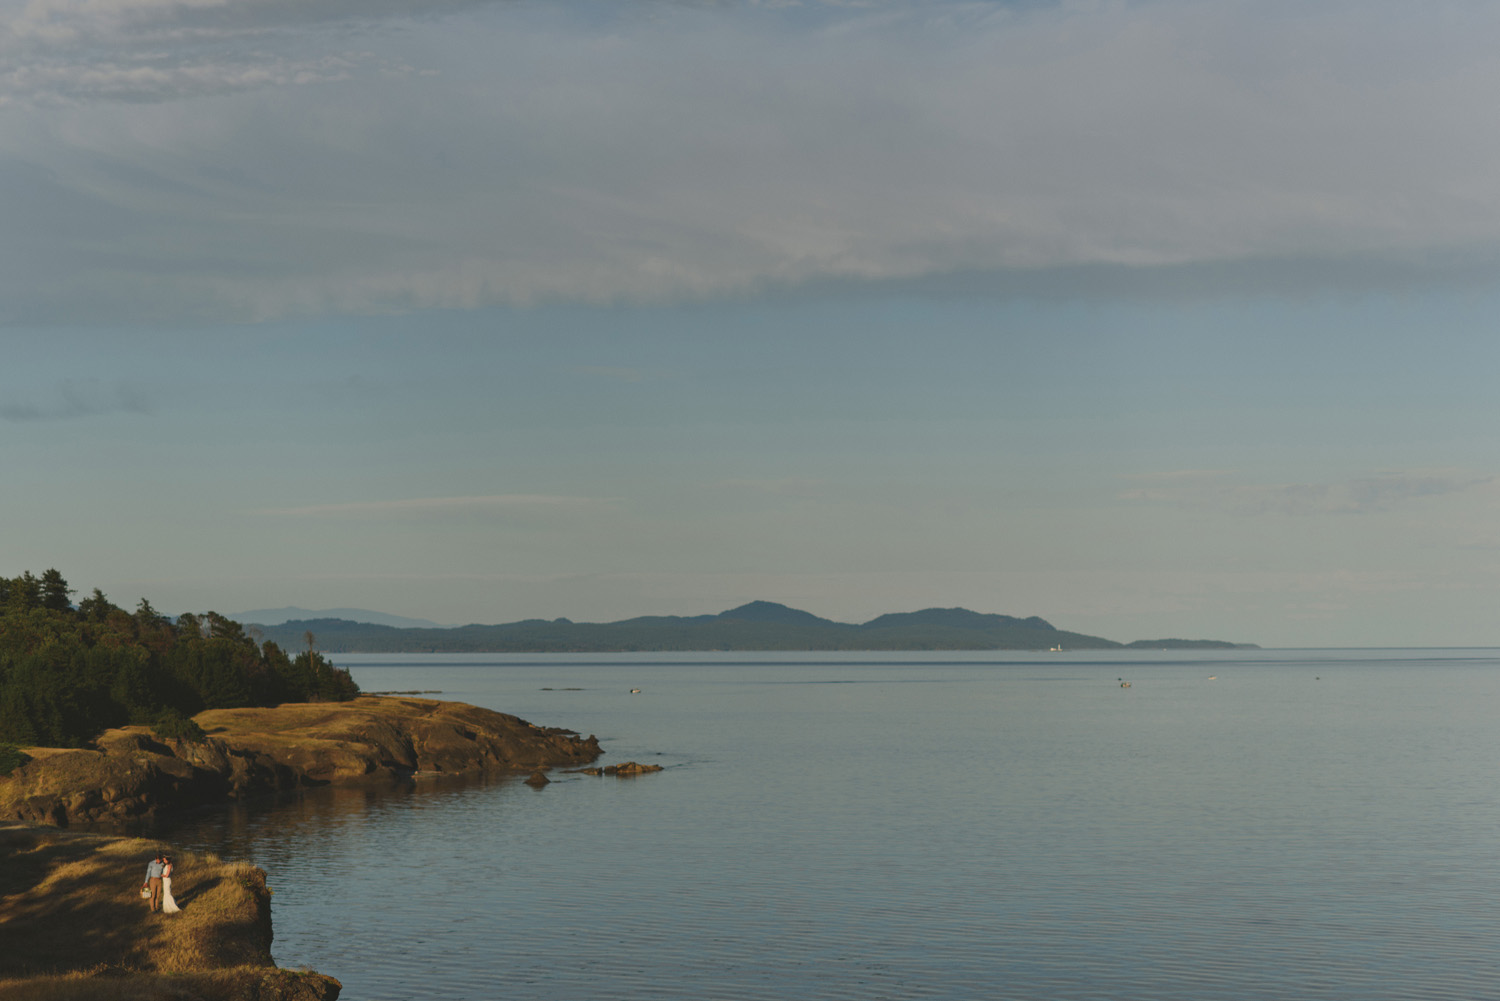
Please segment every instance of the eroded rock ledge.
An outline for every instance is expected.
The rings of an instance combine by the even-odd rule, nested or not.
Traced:
[[[597,739],[558,728],[541,728],[517,717],[461,703],[416,698],[364,696],[346,703],[318,703],[207,711],[194,718],[209,735],[203,743],[158,739],[145,727],[108,730],[91,749],[26,749],[31,760],[0,780],[0,819],[66,826],[71,823],[118,823],[150,820],[163,813],[270,792],[385,775],[397,776],[423,772],[457,773],[527,771],[542,767],[583,765],[601,755]]]

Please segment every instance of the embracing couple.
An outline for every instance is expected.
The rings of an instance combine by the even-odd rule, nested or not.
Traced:
[[[164,852],[159,852],[147,866],[146,879],[142,887],[142,896],[149,898],[151,913],[161,912],[169,914],[178,913],[180,909],[172,895],[171,889],[172,861]]]

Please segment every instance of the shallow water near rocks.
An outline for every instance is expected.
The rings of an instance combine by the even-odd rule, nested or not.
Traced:
[[[276,961],[338,976],[350,1001],[409,999],[973,999],[1341,999],[1478,998],[1500,992],[1500,726],[1500,650],[1057,653],[336,656],[367,691],[422,689],[602,738],[605,764],[635,759],[666,771],[627,780],[557,773],[539,790],[514,777],[316,790],[291,799],[198,816],[168,832],[173,843],[255,861],[271,874]]]

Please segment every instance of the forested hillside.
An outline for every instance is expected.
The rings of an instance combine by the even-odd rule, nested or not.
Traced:
[[[259,626],[264,635],[291,645],[307,632],[315,633],[322,648],[333,653],[548,653],[670,651],[787,651],[1104,650],[1122,648],[1123,644],[1108,639],[1058,629],[1042,618],[980,613],[961,608],[931,608],[914,612],[886,614],[861,624],[837,622],[774,602],[755,601],[721,613],[691,616],[647,616],[607,623],[530,619],[506,624],[427,628],[402,628],[336,618],[303,619]],[[1217,640],[1143,640],[1131,646],[1189,649],[1252,647]]]
[[[263,628],[266,635],[290,643],[307,630],[315,633],[324,649],[334,652],[529,652],[742,651],[983,650],[1114,649],[1122,645],[1103,638],[1058,630],[1043,619],[977,613],[963,609],[929,609],[917,612],[886,615],[860,625],[832,621],[775,602],[755,601],[715,615],[684,616],[648,616],[608,623],[579,623],[564,619],[426,629],[389,627],[334,619],[294,621]]]
[[[346,700],[359,693],[351,677],[309,648],[292,657],[274,642],[259,642],[238,623],[213,612],[180,615],[176,621],[157,613],[144,598],[132,613],[114,605],[97,589],[74,607],[68,582],[54,568],[37,577],[28,571],[15,578],[0,577],[0,743],[47,746],[83,746],[107,728],[131,723],[152,725],[166,736],[195,729],[188,717],[205,709],[273,705],[287,701]]]

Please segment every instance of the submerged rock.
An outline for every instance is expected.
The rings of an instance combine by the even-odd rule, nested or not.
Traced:
[[[659,772],[665,769],[659,765],[647,765],[631,761],[599,768],[572,769],[573,772],[595,776],[612,775],[620,777],[631,777],[636,775]]]

